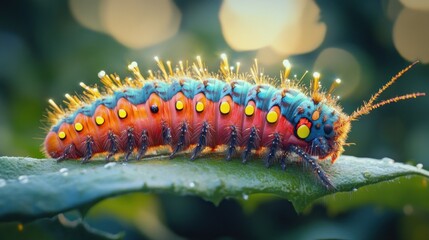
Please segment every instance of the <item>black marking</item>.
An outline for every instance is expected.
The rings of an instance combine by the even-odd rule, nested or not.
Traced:
[[[68,158],[69,157],[71,157],[71,153],[72,153],[74,149],[75,151],[75,145],[73,144],[68,145],[64,150],[63,153],[60,157],[55,160],[58,162],[60,162]]]
[[[182,150],[185,144],[186,138],[186,134],[188,130],[188,126],[186,122],[183,122],[180,127],[179,137],[178,142],[172,153],[169,155],[170,159],[174,157],[175,154]]]
[[[106,157],[106,161],[109,161],[112,156],[117,153],[119,149],[118,145],[118,139],[116,135],[111,131],[108,132],[107,141],[108,149],[109,153]]]
[[[129,159],[129,157],[132,153],[136,145],[134,134],[134,130],[132,127],[128,127],[126,134],[126,144],[125,151],[126,153],[125,157],[125,161],[126,163]]]
[[[207,134],[209,130],[210,125],[209,124],[207,121],[204,121],[202,126],[201,131],[198,142],[195,148],[191,157],[191,160],[195,160],[195,159],[200,152],[201,154],[201,152],[206,145],[207,143]]]
[[[249,160],[248,159],[250,156],[252,149],[255,149],[256,147],[255,143],[257,138],[257,131],[255,126],[253,126],[250,133],[246,148],[242,155],[242,162],[245,163]]]
[[[313,158],[309,155],[303,150],[299,147],[294,145],[290,145],[290,150],[295,153],[299,156],[308,164],[309,164],[312,169],[317,175],[327,189],[335,189],[335,188],[326,174],[314,158]]]
[[[93,148],[94,142],[92,137],[88,135],[86,139],[84,145],[85,143],[85,155],[81,161],[82,164],[87,163],[92,156],[93,152]]]
[[[236,147],[238,144],[238,135],[236,126],[232,125],[230,127],[231,132],[230,133],[230,137],[227,151],[227,155],[226,160],[229,161],[230,161],[232,156],[236,151]]]
[[[140,145],[137,156],[137,160],[140,160],[145,154],[148,148],[149,142],[149,140],[147,130],[143,130],[141,135],[140,138]]]
[[[271,144],[269,148],[269,151],[265,159],[265,165],[267,168],[271,166],[273,162],[274,158],[275,160],[276,153],[280,145],[281,140],[280,138],[280,134],[276,132],[276,133],[273,134],[273,138],[274,137]]]
[[[155,104],[153,105],[151,105],[150,108],[151,112],[155,114],[156,113],[158,113],[159,109],[157,105]]]
[[[329,124],[325,124],[324,127],[324,131],[328,136],[333,130],[333,126]]]
[[[166,122],[162,122],[162,135],[164,144],[170,144],[171,142],[172,137],[171,134],[171,129],[168,127]]]

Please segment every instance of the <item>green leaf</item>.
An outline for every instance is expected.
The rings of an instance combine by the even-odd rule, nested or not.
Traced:
[[[105,164],[103,161],[95,160],[83,165],[73,160],[57,163],[51,159],[41,159],[6,157],[0,157],[0,220],[28,220],[44,216],[51,216],[68,210],[90,206],[100,200],[112,196],[130,192],[166,192],[181,195],[197,195],[216,204],[226,197],[234,197],[247,199],[248,195],[258,193],[268,193],[278,195],[291,201],[297,211],[301,211],[311,203],[320,197],[337,192],[352,191],[363,186],[408,175],[418,175],[429,177],[429,172],[423,169],[400,163],[395,163],[391,160],[378,160],[343,156],[332,165],[328,161],[320,163],[336,186],[336,190],[327,190],[310,170],[304,168],[299,164],[290,164],[286,171],[282,171],[278,166],[267,169],[261,161],[254,160],[245,165],[238,161],[225,162],[221,156],[208,154],[206,159],[199,159],[195,161],[189,161],[187,156],[183,155],[169,161],[168,156],[150,158],[138,162],[134,161],[126,164],[116,163]]]

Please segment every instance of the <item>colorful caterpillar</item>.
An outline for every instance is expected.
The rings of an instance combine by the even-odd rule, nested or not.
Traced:
[[[48,114],[52,124],[44,142],[45,154],[58,160],[83,158],[82,163],[86,162],[96,153],[107,153],[106,161],[118,153],[124,153],[126,162],[134,151],[137,159],[141,159],[149,149],[165,145],[171,146],[172,150],[170,157],[183,150],[192,149],[192,161],[207,147],[214,149],[226,148],[226,159],[230,160],[238,150],[241,150],[241,158],[243,163],[247,162],[253,151],[265,151],[265,165],[270,166],[277,158],[284,170],[286,166],[287,153],[294,153],[310,166],[327,188],[333,187],[332,183],[319,165],[316,159],[331,159],[332,163],[341,155],[352,121],[380,106],[396,101],[424,96],[424,93],[413,93],[374,103],[378,96],[414,65],[415,62],[397,74],[361,107],[349,116],[342,112],[332,92],[340,80],[336,80],[327,92],[320,92],[319,73],[314,73],[309,93],[296,82],[289,79],[291,65],[286,59],[283,63],[285,70],[281,73],[280,86],[278,89],[269,83],[274,81],[259,72],[256,59],[250,75],[239,74],[240,63],[231,68],[226,57],[223,53],[219,74],[209,73],[199,57],[191,67],[185,67],[181,61],[174,72],[170,61],[165,64],[155,56],[160,72],[154,75],[150,70],[147,78],[143,77],[136,63],[132,63],[127,67],[134,73],[134,78],[127,78],[123,81],[116,75],[107,75],[103,70],[98,75],[105,87],[101,93],[98,88],[80,84],[85,90],[82,96],[73,96],[66,94],[67,108],[63,109],[50,99],[51,109]]]

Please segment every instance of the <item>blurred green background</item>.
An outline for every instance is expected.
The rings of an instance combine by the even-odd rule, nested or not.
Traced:
[[[175,62],[202,56],[211,71],[217,71],[220,53],[227,53],[231,62],[240,61],[242,71],[249,69],[254,57],[258,59],[266,74],[278,77],[282,60],[288,58],[293,64],[292,74],[302,75],[305,70],[321,72],[323,85],[327,88],[336,77],[342,78],[342,84],[336,91],[346,112],[350,113],[402,68],[418,58],[421,62],[385,93],[382,99],[414,91],[429,93],[429,5],[427,1],[409,0],[357,1],[263,1],[202,1],[168,0],[156,1],[72,0],[66,1],[29,0],[3,2],[0,11],[0,143],[0,155],[43,157],[40,148],[46,130],[42,129],[49,97],[61,103],[65,93],[82,92],[77,83],[98,84],[98,70],[128,76],[126,65],[137,60],[141,69],[155,69],[154,56]],[[298,216],[287,201],[278,199],[263,201],[249,213],[243,210],[243,205],[235,200],[225,200],[217,207],[198,198],[161,195],[137,195],[130,202],[143,197],[143,210],[157,206],[153,216],[162,222],[155,223],[167,237],[180,236],[191,238],[260,238],[264,236],[307,238],[416,238],[429,236],[429,216],[427,212],[409,214],[403,209],[388,209],[372,206],[366,206],[332,217],[323,206],[317,206],[309,213]],[[397,161],[417,163],[429,166],[429,123],[429,99],[425,97],[386,106],[354,123],[348,141],[357,144],[346,148],[345,154],[373,158],[389,157]],[[154,237],[146,224],[128,215],[131,225],[114,213],[112,218],[105,217],[104,226],[129,230],[128,238]],[[94,210],[94,217],[102,215]]]

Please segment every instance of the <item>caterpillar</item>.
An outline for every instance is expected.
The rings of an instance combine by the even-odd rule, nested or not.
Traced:
[[[350,115],[344,114],[333,92],[341,80],[335,80],[327,91],[322,91],[319,72],[314,73],[309,88],[304,88],[298,79],[290,79],[291,65],[288,60],[284,60],[279,83],[275,87],[275,80],[261,73],[256,58],[249,74],[240,73],[240,63],[230,67],[227,56],[222,53],[219,73],[210,73],[200,57],[190,66],[181,61],[174,69],[170,61],[164,62],[155,57],[159,72],[148,71],[146,78],[142,75],[136,62],[129,63],[128,68],[134,75],[121,80],[117,74],[110,74],[100,71],[98,76],[105,88],[79,83],[84,89],[83,96],[65,94],[67,108],[60,107],[50,98],[48,116],[51,124],[44,142],[44,151],[46,155],[58,160],[82,158],[81,162],[86,163],[95,154],[106,154],[107,162],[118,153],[124,153],[124,161],[128,161],[133,153],[138,161],[151,149],[166,145],[171,147],[170,159],[182,151],[190,149],[192,161],[207,148],[225,150],[226,160],[230,160],[237,154],[241,154],[241,162],[246,163],[255,151],[265,153],[263,158],[266,166],[270,166],[276,161],[280,162],[281,168],[285,170],[288,154],[293,153],[311,168],[324,186],[333,189],[333,184],[319,164],[318,160],[331,159],[332,164],[342,154],[351,126],[351,122],[379,107],[396,101],[419,97],[426,94],[420,92],[403,95],[375,103],[381,94],[417,62],[412,63],[397,74],[366,102]]]

